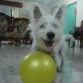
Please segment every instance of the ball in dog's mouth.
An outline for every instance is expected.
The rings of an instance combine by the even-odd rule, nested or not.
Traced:
[[[48,49],[52,48],[53,44],[54,41],[48,40],[50,41],[44,40],[43,40],[45,44]]]

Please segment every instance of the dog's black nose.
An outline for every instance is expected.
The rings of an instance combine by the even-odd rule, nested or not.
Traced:
[[[48,39],[51,40],[55,37],[55,34],[52,32],[48,32],[47,35]]]

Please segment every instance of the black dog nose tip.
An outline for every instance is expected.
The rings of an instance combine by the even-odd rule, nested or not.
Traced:
[[[47,35],[48,39],[52,40],[55,36],[56,35],[52,32],[48,32]]]

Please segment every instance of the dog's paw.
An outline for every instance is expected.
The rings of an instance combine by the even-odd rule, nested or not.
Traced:
[[[57,67],[57,72],[61,73],[62,71],[62,69]]]

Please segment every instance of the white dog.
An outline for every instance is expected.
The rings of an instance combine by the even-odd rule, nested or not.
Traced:
[[[61,52],[63,49],[64,48],[63,43],[65,42],[65,38],[71,38],[71,36],[67,35],[69,36],[63,36],[63,31],[64,27],[63,20],[64,22],[63,17],[64,17],[64,13],[63,9],[64,11],[64,6],[61,6],[53,15],[44,13],[41,9],[39,5],[33,5],[33,9],[30,14],[31,16],[30,15],[31,23],[29,25],[30,29],[31,27],[33,39],[32,50],[34,51],[39,50],[37,51],[42,51],[47,53],[51,53],[50,54],[53,58],[54,59],[55,59],[57,65],[58,71],[61,71],[63,56],[61,55],[65,55],[63,51],[63,53]]]

